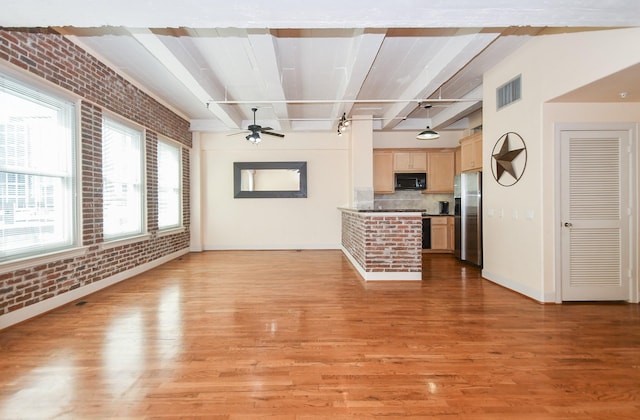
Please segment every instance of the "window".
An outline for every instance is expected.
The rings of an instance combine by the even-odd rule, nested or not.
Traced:
[[[76,245],[75,220],[76,216],[75,135],[75,107],[73,103],[39,91],[0,75],[0,262],[70,248]]]
[[[144,229],[143,204],[144,186],[143,166],[143,130],[120,123],[107,117],[103,117],[103,144],[102,148],[103,180],[103,227],[105,240],[118,239],[142,234]]]
[[[182,183],[181,148],[177,145],[169,141],[159,140],[158,145],[157,170],[158,170],[158,227],[160,230],[180,227],[182,223]]]

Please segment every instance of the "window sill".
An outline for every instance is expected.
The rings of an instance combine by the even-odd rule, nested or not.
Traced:
[[[148,240],[152,237],[149,233],[120,239],[109,240],[111,241],[106,241],[102,244],[101,248],[106,250],[114,248],[121,246],[132,244]]]
[[[171,228],[163,230],[158,231],[156,235],[156,237],[163,237],[176,234],[185,232],[187,228],[183,227],[177,227],[175,228]]]
[[[9,272],[49,263],[61,260],[79,257],[86,254],[88,247],[80,247],[49,253],[26,257],[18,260],[14,260],[0,263],[0,272]]]

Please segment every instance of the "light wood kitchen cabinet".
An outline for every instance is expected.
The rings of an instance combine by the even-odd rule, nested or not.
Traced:
[[[461,174],[462,170],[461,165],[461,147],[459,147],[454,150],[455,155],[455,175],[457,175]]]
[[[444,216],[445,217],[431,217],[431,250],[449,250],[449,240],[447,220],[448,217]]]
[[[437,253],[446,253],[453,252],[455,244],[454,217],[452,216],[438,216],[436,217],[430,217],[431,233],[431,248],[426,252]]]
[[[461,172],[482,170],[482,133],[480,132],[464,138],[460,140],[461,150]]]
[[[387,194],[394,193],[394,182],[393,159],[393,151],[383,151],[373,150],[373,177],[374,193],[379,194]]]
[[[447,221],[449,241],[448,242],[448,250],[452,251],[453,252],[455,248],[455,218],[450,216],[449,216],[445,218],[447,219]]]
[[[427,182],[427,188],[426,192],[433,193],[452,193],[454,189],[455,155],[455,153],[450,151],[441,151],[437,152],[428,152],[428,159]]]
[[[427,172],[427,153],[422,151],[411,151],[401,152],[397,151],[393,153],[394,162],[393,167],[394,171],[399,172]]]

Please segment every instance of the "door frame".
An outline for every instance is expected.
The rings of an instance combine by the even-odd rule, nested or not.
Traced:
[[[627,302],[634,303],[639,303],[639,289],[638,266],[640,259],[638,252],[638,228],[639,224],[638,213],[639,196],[638,189],[639,184],[637,176],[639,163],[637,150],[639,123],[606,123],[556,123],[554,127],[554,171],[556,175],[554,185],[555,190],[554,197],[554,219],[555,255],[555,303],[562,303],[562,244],[561,239],[562,233],[561,168],[563,157],[561,153],[562,132],[569,131],[628,131],[630,140],[629,161],[629,200],[631,211],[629,218],[630,235],[626,247],[623,251],[628,253],[630,277],[629,288],[627,296]]]

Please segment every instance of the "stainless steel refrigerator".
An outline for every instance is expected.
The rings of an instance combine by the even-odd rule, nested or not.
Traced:
[[[481,198],[482,186],[482,172],[472,172],[456,175],[454,183],[454,214],[455,224],[454,228],[455,232],[455,256],[461,260],[482,267],[482,202]]]

